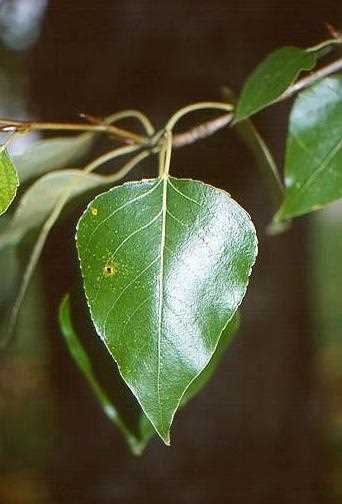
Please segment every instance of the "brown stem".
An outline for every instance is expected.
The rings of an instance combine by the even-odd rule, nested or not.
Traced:
[[[231,122],[233,118],[233,113],[228,113],[220,116],[214,119],[200,124],[182,133],[177,134],[173,138],[173,147],[177,148],[185,146],[194,143],[199,140],[207,137],[213,134],[217,131],[223,128]]]

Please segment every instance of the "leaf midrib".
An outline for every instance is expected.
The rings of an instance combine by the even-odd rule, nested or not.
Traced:
[[[166,234],[167,214],[169,213],[172,218],[176,218],[168,211],[167,204],[168,186],[170,185],[174,191],[187,200],[201,207],[202,205],[197,201],[180,191],[171,181],[169,175],[164,175],[162,178],[163,189],[162,190],[162,204],[160,213],[162,217],[161,228],[160,259],[159,286],[158,324],[157,355],[157,391],[160,422],[163,428],[163,437],[166,444],[170,442],[169,437],[168,426],[165,425],[164,420],[161,392],[161,353],[162,331],[163,304],[164,292],[164,263],[166,247]]]
[[[163,177],[162,206],[161,210],[162,216],[161,233],[160,256],[159,290],[158,322],[158,329],[157,352],[158,355],[157,360],[157,391],[159,408],[159,412],[161,424],[164,428],[163,408],[162,407],[160,388],[161,362],[161,343],[162,321],[163,303],[164,281],[164,256],[165,252],[166,230],[167,199],[168,176]]]

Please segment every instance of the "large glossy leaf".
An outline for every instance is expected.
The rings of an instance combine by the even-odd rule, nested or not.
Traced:
[[[290,116],[285,166],[285,181],[286,189],[284,202],[276,216],[276,220],[282,220],[301,215],[320,208],[342,197],[342,75],[326,78],[299,95],[296,100]]]
[[[235,313],[245,294],[251,269],[257,253],[257,241],[254,227],[248,215],[227,193],[197,181],[172,178],[160,178],[127,183],[95,198],[78,222],[77,243],[86,294],[93,321],[98,333],[117,363],[122,376],[138,400],[147,416],[162,439],[168,444],[170,424],[186,390],[207,365],[215,351],[222,331]]]
[[[56,170],[72,164],[85,156],[90,149],[92,145],[95,135],[91,133],[84,133],[84,134],[73,136],[58,137],[36,141],[22,154],[15,156],[14,159],[18,172],[20,180],[22,183],[33,177],[38,177],[51,170]]]
[[[62,333],[64,336],[70,353],[92,389],[104,412],[111,421],[116,425],[123,435],[132,451],[135,455],[140,455],[155,432],[154,428],[144,413],[142,413],[139,422],[139,438],[134,434],[125,423],[113,401],[109,398],[106,392],[100,384],[93,369],[91,356],[86,353],[81,341],[76,332],[72,321],[70,301],[69,295],[66,295],[61,303],[59,311],[59,321]],[[199,376],[195,379],[185,393],[182,400],[182,406],[188,402],[204,388],[214,373],[223,356],[226,349],[239,327],[239,315],[238,311],[227,325],[222,334],[215,352],[209,363]]]
[[[7,152],[7,149],[1,146],[0,151],[0,215],[6,212],[16,195],[17,189],[19,182],[17,174],[16,169]]]
[[[34,183],[24,194],[6,230],[0,233],[0,250],[7,246],[16,244],[25,234],[34,229],[39,227],[43,224],[50,214],[63,194],[71,188],[70,199],[92,189],[108,184],[108,178],[104,176],[92,174],[85,174],[80,170],[62,170],[47,174]]]
[[[262,62],[257,67],[244,84],[238,104],[235,117],[235,121],[239,121],[252,115],[269,105],[279,98],[295,80],[301,71],[312,69],[315,65],[317,57],[316,52],[294,47],[285,47],[276,50],[272,53]]]

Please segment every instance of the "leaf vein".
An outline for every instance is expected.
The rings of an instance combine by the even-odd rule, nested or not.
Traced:
[[[88,241],[85,247],[85,252],[88,250],[91,239],[101,226],[103,225],[110,219],[120,211],[127,207],[127,206],[136,202],[144,198],[153,192],[160,185],[159,181],[155,186],[144,193],[132,199],[127,201],[122,205],[116,209],[108,216],[102,221],[97,224],[97,225],[92,231],[89,236]]]
[[[176,193],[180,194],[182,197],[201,207],[203,206],[197,201],[191,198],[185,194],[173,185],[171,181],[169,179],[169,183],[170,185]]]
[[[165,426],[164,425],[163,410],[161,400],[160,384],[161,370],[161,341],[162,321],[163,299],[164,268],[165,240],[166,242],[166,222],[167,200],[167,193],[168,179],[165,177],[163,180],[162,205],[162,218],[161,233],[160,256],[159,292],[158,321],[158,333],[157,350],[158,354],[157,377],[157,392],[161,425]]]
[[[127,241],[133,237],[140,232],[147,228],[151,225],[161,216],[162,212],[162,209],[159,213],[146,224],[142,226],[128,235],[118,246],[113,253],[113,259],[117,253]]]
[[[171,218],[179,224],[184,227],[187,227],[183,222],[176,217],[167,209],[166,212]]]

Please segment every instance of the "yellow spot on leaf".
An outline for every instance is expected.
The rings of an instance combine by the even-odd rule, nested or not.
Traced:
[[[98,212],[97,208],[93,207],[92,206],[91,211],[92,215],[95,216],[96,216]]]

